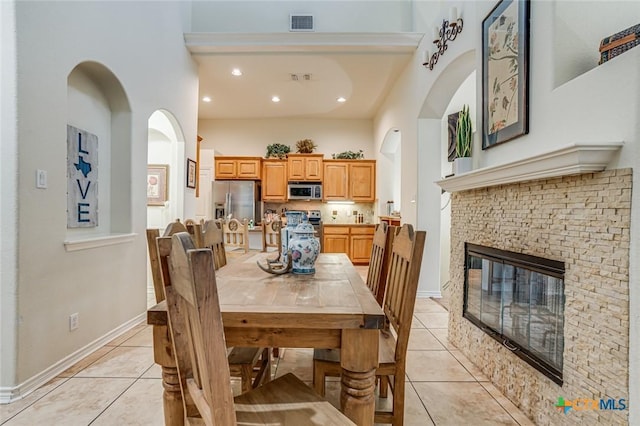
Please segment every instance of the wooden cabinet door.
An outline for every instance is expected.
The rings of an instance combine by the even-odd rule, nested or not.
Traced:
[[[345,253],[349,255],[349,235],[326,235],[326,233],[323,237],[322,252],[329,253]]]
[[[345,253],[349,254],[349,225],[343,226],[323,226],[323,234],[322,247],[321,245],[322,252],[329,253]]]
[[[288,160],[288,179],[294,181],[301,181],[305,180],[305,159],[304,157],[289,155]]]
[[[350,226],[350,258],[353,263],[363,264],[367,264],[369,263],[375,230],[375,225],[359,225],[359,226]]]
[[[215,158],[214,164],[215,166],[215,179],[232,179],[236,177],[236,161],[232,159]]]
[[[237,172],[237,178],[244,179],[260,179],[260,159],[238,159],[236,168]]]
[[[316,157],[309,157],[305,159],[305,179],[311,181],[322,181],[323,177],[323,159],[321,155]]]
[[[344,162],[325,162],[324,167],[323,190],[323,199],[329,201],[335,201],[348,200],[348,163]]]
[[[262,201],[287,201],[287,162],[284,160],[263,160],[262,179]]]
[[[375,201],[375,179],[376,175],[375,162],[363,160],[356,162],[349,163],[349,185],[350,199],[354,201]]]

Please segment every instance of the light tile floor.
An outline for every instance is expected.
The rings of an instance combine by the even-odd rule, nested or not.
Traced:
[[[8,405],[0,405],[0,424],[9,426],[22,425],[163,425],[161,369],[153,363],[151,326],[140,324],[83,360],[23,399]],[[438,303],[430,299],[417,299],[407,359],[406,409],[405,425],[529,425],[533,424],[508,399],[504,397],[468,359],[447,340],[447,311]],[[287,348],[280,351],[281,358],[274,360],[273,369],[277,377],[292,371],[310,385],[312,350]],[[327,397],[334,405],[339,406],[339,382],[334,379],[327,383]],[[379,406],[388,406],[392,394],[388,400],[378,400]],[[236,381],[233,385],[237,392],[240,384]]]

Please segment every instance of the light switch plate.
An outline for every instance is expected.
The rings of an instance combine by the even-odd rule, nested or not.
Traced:
[[[47,188],[47,172],[44,170],[37,170],[36,177],[36,188],[44,189]]]

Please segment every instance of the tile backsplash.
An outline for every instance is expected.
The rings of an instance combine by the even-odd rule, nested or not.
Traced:
[[[323,222],[328,224],[331,223],[356,223],[356,214],[361,213],[364,215],[364,223],[377,223],[377,219],[375,209],[375,203],[334,204],[332,203],[325,203],[317,201],[292,201],[284,203],[264,203],[264,212],[271,210],[281,214],[283,209],[292,210],[320,210]]]

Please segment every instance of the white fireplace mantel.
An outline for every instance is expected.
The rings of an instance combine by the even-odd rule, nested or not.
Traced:
[[[578,143],[569,145],[533,156],[499,165],[486,167],[434,182],[447,192],[455,192],[485,187],[540,179],[601,171],[605,169],[619,149],[623,146],[623,142],[589,143],[580,144]]]

